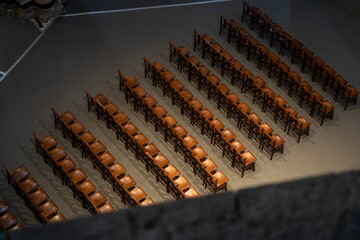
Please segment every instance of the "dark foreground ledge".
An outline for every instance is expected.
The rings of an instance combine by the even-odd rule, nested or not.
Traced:
[[[47,240],[68,239],[101,240],[153,239],[157,240],[222,239],[302,239],[360,239],[360,172],[349,172],[337,175],[330,175],[284,183],[243,190],[235,193],[227,193],[191,200],[182,200],[146,208],[139,208],[126,210],[106,215],[100,215],[78,219],[64,223],[48,225],[36,228],[29,228],[13,233],[11,239]]]

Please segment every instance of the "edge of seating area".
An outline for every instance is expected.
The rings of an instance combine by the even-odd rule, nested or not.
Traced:
[[[23,224],[20,222],[16,216],[12,211],[6,200],[2,199],[0,199],[0,230],[3,232],[8,232],[13,231],[24,228]]]
[[[62,184],[68,186],[72,190],[74,198],[77,198],[82,204],[83,208],[86,208],[91,214],[113,212],[115,210],[111,204],[107,200],[105,196],[94,185],[88,178],[87,174],[82,169],[76,165],[62,148],[58,144],[54,138],[50,135],[41,140],[33,132],[33,136],[36,144],[36,152],[40,154],[43,158],[45,163],[49,165],[52,169],[55,176],[56,175],[62,180]]]
[[[163,134],[165,142],[170,142],[174,147],[174,152],[177,153],[180,149],[180,153],[184,156],[185,163],[188,163],[192,166],[194,174],[199,176],[203,182],[205,189],[209,187],[212,192],[217,192],[222,189],[227,190],[228,178],[224,175],[222,171],[217,169],[217,165],[211,160],[206,152],[188,132],[160,105],[157,102],[151,95],[146,93],[137,82],[134,76],[131,76],[127,78],[124,77],[119,70],[120,90],[124,87],[123,91],[125,94],[126,101],[134,105],[134,111],[138,112],[139,111],[144,115],[145,121],[153,124],[156,132]]]
[[[93,97],[87,92],[86,92],[88,103],[88,111],[94,110],[99,120],[101,119],[106,123],[107,127],[112,129],[116,133],[117,139],[121,139],[124,143],[127,150],[130,150],[134,153],[137,160],[141,160],[145,165],[147,171],[151,171],[155,176],[157,182],[161,182],[166,188],[167,193],[171,193],[176,199],[201,197],[200,196],[197,191],[190,184],[184,176],[180,175],[180,171],[164,156],[154,144],[150,142],[143,133],[139,132],[136,127],[123,112],[119,112],[119,108],[116,107],[114,103],[108,100],[105,96],[100,93]],[[143,93],[145,91],[141,89]]]
[[[246,16],[250,18],[249,27],[253,31],[255,24],[260,25],[259,35],[262,40],[265,35],[270,35],[269,40],[271,49],[277,42],[279,46],[279,54],[284,56],[285,50],[291,54],[291,64],[298,63],[301,65],[301,73],[305,72],[305,70],[309,70],[312,75],[311,77],[313,82],[317,81],[322,85],[322,89],[325,93],[329,89],[331,90],[334,96],[334,101],[336,102],[340,99],[344,106],[344,110],[346,110],[349,103],[357,104],[357,97],[360,92],[351,85],[349,85],[347,80],[346,80],[332,68],[328,65],[318,56],[317,56],[300,42],[289,34],[277,23],[255,6],[251,6],[244,0],[243,3],[243,10],[241,22],[243,22]]]
[[[96,168],[101,174],[103,179],[107,179],[112,186],[114,192],[116,191],[121,198],[123,203],[129,206],[143,206],[152,205],[153,203],[152,199],[147,197],[147,195],[136,183],[129,174],[126,174],[126,169],[114,158],[101,141],[95,138],[90,131],[86,131],[85,127],[68,111],[67,111],[60,115],[52,108],[52,111],[54,116],[55,128],[60,130],[63,134],[64,138],[68,139],[72,144],[76,148],[82,153],[82,156],[87,158],[92,162],[94,169]],[[96,209],[101,208],[105,201],[98,205],[96,205]],[[104,200],[107,198],[103,197],[101,198]]]
[[[289,67],[284,62],[280,62],[280,58],[270,51],[263,45],[258,45],[259,43],[256,39],[248,35],[246,30],[231,27],[239,25],[234,21],[229,22],[221,15],[220,30],[220,35],[228,28],[228,43],[235,43],[236,50],[240,52],[242,48],[247,48],[247,60],[251,60],[251,56],[255,56],[258,62],[257,67],[260,71],[263,64],[268,68],[268,79],[272,76],[277,78],[277,87],[288,87],[288,95],[299,98],[298,104],[301,108],[305,104],[311,117],[316,116],[320,118],[320,126],[328,118],[332,119],[335,107],[315,90],[293,70],[291,72]],[[236,66],[236,71],[232,65],[233,57],[224,50],[222,46],[214,41],[206,34],[202,35],[194,30],[194,49],[196,49],[196,45],[200,46],[203,58],[208,57],[214,62],[216,61],[223,63],[223,66],[228,68],[230,73],[235,70],[235,76],[232,74],[227,76],[239,85],[244,93],[249,89],[255,100],[257,96],[255,95],[260,93],[262,88],[265,88],[266,82],[259,77],[254,77],[254,75],[241,65]],[[305,118],[301,117],[301,120],[308,122]],[[268,100],[275,101],[274,99],[268,97]],[[211,49],[210,53],[206,54],[208,49]],[[234,36],[236,37],[235,41],[231,41]],[[272,95],[272,90],[267,92]]]
[[[16,192],[24,201],[27,207],[31,209],[38,221],[42,223],[54,223],[64,221],[66,221],[66,219],[59,210],[55,204],[50,198],[43,188],[41,188],[39,184],[25,167],[24,165],[18,166],[15,170],[11,171],[4,163],[3,166],[6,171],[8,182],[11,185],[15,188]]]

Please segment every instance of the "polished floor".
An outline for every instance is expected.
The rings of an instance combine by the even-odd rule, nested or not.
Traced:
[[[164,142],[161,135],[154,133],[153,126],[146,123],[141,115],[132,111],[132,107],[125,103],[123,94],[118,91],[117,68],[126,76],[135,75],[145,90],[153,96],[200,144],[229,179],[228,190],[234,190],[337,172],[360,169],[359,127],[360,113],[359,105],[349,107],[347,111],[343,111],[343,105],[333,102],[330,95],[324,94],[336,107],[334,120],[325,122],[321,128],[318,119],[312,119],[306,111],[299,108],[294,99],[288,98],[284,90],[276,87],[273,80],[267,78],[265,73],[257,70],[255,63],[246,61],[244,55],[236,52],[218,32],[220,14],[241,22],[242,1],[226,1],[222,2],[148,9],[76,16],[60,17],[42,34],[29,22],[22,23],[19,19],[2,16],[0,20],[0,29],[8,33],[0,38],[0,76],[5,75],[0,83],[0,161],[12,169],[24,164],[57,205],[66,218],[70,219],[89,214],[72,195],[71,191],[54,175],[36,152],[31,134],[35,132],[41,138],[51,134],[104,194],[117,210],[124,208],[119,197],[113,193],[110,184],[102,180],[100,174],[93,170],[89,160],[81,158],[81,154],[68,143],[54,127],[50,108],[53,107],[60,113],[69,109],[84,126],[103,142],[114,156],[127,170],[142,189],[157,203],[174,200],[144,167],[131,153],[127,152],[122,142],[117,141],[113,133],[91,113],[87,112],[84,90],[87,90],[94,95],[101,92],[117,105],[130,119],[161,151],[181,172],[201,195],[211,194],[193,174],[191,168],[185,164],[181,155],[175,153],[171,145]],[[231,89],[243,100],[286,141],[284,155],[277,153],[271,161],[266,153],[258,150],[257,145],[236,128],[235,123],[218,110],[213,102],[208,102],[206,96],[202,93],[170,64],[168,44],[170,40],[179,45],[192,49],[193,29],[211,36],[253,73],[262,77],[275,92],[282,95],[300,114],[311,121],[310,136],[305,136],[298,145],[295,138],[283,132],[279,125],[273,123],[269,115],[261,112],[258,105],[253,105],[247,94],[241,94],[237,88]],[[360,89],[360,48],[360,27],[359,4],[355,1],[345,1],[343,5],[331,0],[299,0],[261,1],[249,1],[255,4],[342,75],[357,88]],[[221,155],[221,151],[211,146],[208,139],[190,125],[188,119],[182,118],[178,110],[172,107],[168,99],[164,99],[160,90],[152,87],[149,80],[143,77],[143,56],[152,61],[157,60],[172,71],[181,82],[217,117],[236,134],[238,138],[257,158],[256,172],[246,172],[244,178]],[[7,185],[5,171],[0,172],[0,196],[7,200],[20,220],[27,226],[38,223],[11,186]],[[73,8],[67,13],[112,9],[107,7],[99,9],[93,7]],[[130,4],[120,8],[145,7],[150,5]],[[219,76],[218,70],[211,68],[205,60],[200,60],[214,73]],[[310,74],[301,74],[305,80],[310,80]],[[312,83],[313,87],[321,92],[319,85]],[[172,4],[168,1],[159,1],[160,4]],[[175,1],[176,5],[190,1]],[[229,80],[221,78],[229,87]],[[299,73],[299,67],[290,66]],[[249,32],[256,37],[258,32]],[[199,53],[190,52],[199,58]],[[286,56],[281,59],[290,62]],[[268,41],[261,40],[266,46]]]

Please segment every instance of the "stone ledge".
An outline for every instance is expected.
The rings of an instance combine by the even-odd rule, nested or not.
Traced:
[[[175,239],[183,240],[192,239],[289,239],[360,239],[360,172],[350,172],[337,175],[330,175],[244,190],[234,193],[230,192],[197,199],[176,201],[145,208],[136,208],[105,215],[92,216],[54,225],[48,225],[38,228],[28,228],[11,234],[13,240],[28,239],[40,240],[75,239],[93,240],[110,239],[152,239],[156,240]]]

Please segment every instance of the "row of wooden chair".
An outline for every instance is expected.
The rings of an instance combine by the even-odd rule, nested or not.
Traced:
[[[185,88],[183,84],[173,76],[172,78],[168,78],[164,77],[164,73],[170,73],[170,71],[165,69],[158,61],[151,63],[144,57],[145,65],[145,75],[154,82],[158,82],[158,86],[163,89],[164,96],[169,97],[172,102],[172,105],[176,105],[182,113],[180,114],[187,116],[191,125],[196,125],[201,130],[201,134],[208,136],[211,141],[211,144],[216,145],[223,151],[222,157],[227,156],[231,162],[231,166],[239,169],[243,177],[246,170],[251,169],[255,172],[255,164],[256,158],[246,148],[240,141],[236,139],[236,135],[223,125],[219,119],[214,117],[214,115],[196,98],[194,96],[189,90]],[[175,139],[173,143],[176,149],[178,143],[181,139],[174,131],[180,126],[176,123],[168,129],[170,135]],[[190,152],[183,148],[183,151],[190,153]],[[200,161],[199,166],[204,167]],[[169,116],[171,115],[166,115],[165,119]],[[186,129],[183,134],[187,133]],[[215,168],[213,173],[216,173]],[[202,169],[203,171],[207,169]]]
[[[219,146],[223,153],[223,158],[225,155],[231,160],[231,166],[239,168],[243,178],[244,172],[248,169],[253,169],[255,172],[255,164],[256,158],[250,153],[240,141],[236,139],[236,135],[222,124],[218,118],[214,118],[214,115],[196,98],[193,95],[181,82],[173,77],[171,79],[164,77],[164,73],[170,73],[170,71],[165,69],[159,62],[150,63],[146,58],[144,58],[146,75],[148,77],[154,82],[159,82],[158,86],[163,89],[164,95],[169,97],[172,101],[172,104],[178,106],[183,116],[184,114],[189,118],[190,124],[195,125],[200,129],[202,135],[206,134],[211,139],[211,144]],[[178,128],[177,121],[175,121],[175,124],[168,129],[169,134],[172,134],[175,139],[174,144],[176,150],[176,145],[179,140],[177,134],[173,130]],[[169,117],[171,115],[166,115],[165,119]],[[164,135],[166,141],[166,131]],[[186,129],[183,134],[187,133]]]
[[[251,6],[244,1],[242,21],[243,22],[245,17],[249,17],[250,21],[250,29],[253,29],[256,22],[260,27],[260,37],[263,38],[265,34],[270,35],[269,41],[272,48],[276,42],[279,47],[279,54],[283,55],[286,49],[291,55],[291,63],[297,62],[297,63],[301,64],[301,73],[308,69],[312,72],[312,81],[319,80],[322,84],[322,88],[325,92],[329,88],[331,89],[334,95],[334,99],[336,102],[339,98],[345,105],[345,111],[349,103],[353,103],[356,104],[359,91],[351,85],[348,85],[348,81],[344,79],[341,75],[337,74],[335,70],[328,65],[318,56],[317,56],[299,41],[291,36],[277,23],[255,6]],[[229,36],[234,33],[229,32]],[[232,24],[236,22],[232,20]],[[230,31],[234,32],[234,28]]]
[[[8,183],[12,185],[15,189],[18,195],[22,197],[25,203],[33,212],[36,218],[42,223],[53,223],[57,222],[66,221],[66,219],[59,210],[53,201],[49,197],[43,188],[40,187],[38,183],[26,168],[22,165],[18,167],[13,171],[11,171],[7,168],[6,164],[3,164],[7,174]]]
[[[250,107],[245,102],[241,102],[240,98],[235,93],[231,92],[229,88],[217,78],[214,74],[210,74],[210,71],[204,73],[202,70],[205,66],[201,65],[199,61],[194,56],[190,56],[190,52],[183,46],[177,47],[172,43],[170,41],[170,61],[178,62],[178,67],[181,71],[183,70],[188,76],[189,81],[198,81],[198,86],[200,81],[205,83],[200,85],[199,89],[204,91],[208,94],[208,98],[213,100],[218,103],[218,108],[222,109],[227,113],[227,117],[235,120],[239,128],[244,130],[248,137],[249,138],[259,142],[259,148],[263,150],[264,148],[270,155],[270,159],[272,159],[274,153],[278,151],[283,152],[285,142],[278,134],[274,133],[270,126],[266,123],[261,123],[261,118],[256,113],[252,112]],[[211,117],[208,121],[212,121]]]
[[[94,169],[96,168],[102,175],[103,179],[105,179],[113,186],[113,191],[118,193],[121,198],[123,203],[129,206],[144,206],[153,205],[154,203],[140,187],[135,185],[136,183],[129,174],[126,173],[126,169],[117,161],[100,140],[96,139],[90,131],[85,129],[85,128],[68,110],[61,115],[59,115],[52,107],[55,123],[55,127],[63,133],[64,137],[71,141],[73,146],[79,149],[84,157],[86,157],[92,162]]]
[[[249,49],[248,56],[256,55],[258,59],[258,67],[260,68],[265,63],[269,70],[268,77],[273,76],[277,78],[277,84],[280,88],[282,86],[288,88],[288,96],[293,96],[298,98],[298,103],[301,108],[304,104],[308,108],[311,118],[315,115],[320,118],[321,124],[322,125],[325,119],[328,118],[332,119],[335,107],[308,84],[305,80],[301,80],[300,76],[283,62],[280,62],[280,58],[274,54],[269,52],[263,45],[258,45],[258,43],[241,45],[239,46],[245,46]],[[194,36],[196,40],[194,42],[194,47],[199,46],[199,49],[204,52],[204,49],[208,49],[203,56],[212,59],[216,56],[217,62],[226,68],[221,74],[227,76],[232,80],[232,84],[237,84],[244,92],[255,80],[253,74],[246,69],[236,60],[222,48],[219,44],[215,42],[206,34],[202,35],[195,31],[194,32]],[[249,38],[257,42],[255,38],[250,37],[245,39],[245,43],[250,42]],[[225,53],[228,57],[222,57]],[[223,22],[227,22],[226,18]],[[229,24],[224,25],[229,26]]]
[[[64,150],[60,147],[55,139],[50,135],[41,140],[37,137],[35,133],[32,133],[35,142],[36,150],[43,158],[45,163],[49,165],[52,169],[54,174],[58,176],[62,180],[62,184],[67,185],[72,190],[74,198],[77,198],[82,204],[83,208],[86,208],[91,214],[100,213],[106,213],[115,211],[111,203],[107,202],[106,198],[94,185],[87,177],[86,173],[74,163]]]
[[[234,59],[230,59],[225,61],[227,62],[226,73],[231,73],[228,75],[231,80],[231,84],[240,87],[243,93],[248,92],[253,95],[253,103],[256,102],[261,106],[263,112],[268,112],[273,115],[273,119],[276,124],[278,122],[284,125],[284,130],[289,134],[291,131],[296,136],[299,142],[302,135],[306,133],[308,136],[311,123],[301,116],[296,116],[299,114],[290,106],[286,106],[287,102],[279,95],[276,95],[266,84],[266,82],[259,77],[254,78],[252,73],[245,69],[241,63]],[[171,43],[170,46],[171,55],[176,55],[178,63],[181,62],[187,69],[192,67],[196,70],[197,66],[193,66],[193,62],[189,60],[191,57],[189,51],[182,46],[178,48]],[[226,98],[232,97],[232,106],[236,109],[234,100],[239,101],[241,100],[234,93],[230,93],[230,90],[224,84],[220,84],[220,79],[210,84],[215,85],[211,88],[217,89],[221,87],[228,91]],[[242,72],[246,73],[249,77],[245,77],[240,79],[247,79],[247,81],[234,81],[240,78],[236,77]],[[228,111],[228,117],[231,117],[232,110],[231,106],[223,109]],[[242,117],[241,112],[235,110],[235,119],[238,117]],[[264,136],[261,132],[258,135],[266,137],[267,140],[270,141],[269,137]],[[219,89],[220,93],[224,95],[223,90]],[[204,78],[210,78],[206,75],[202,74]],[[226,101],[230,104],[231,104],[231,101]],[[245,104],[244,102],[239,104]]]
[[[25,228],[24,227],[23,224],[22,224],[11,210],[9,206],[5,200],[4,199],[0,199],[0,230],[3,232],[7,232]]]
[[[159,180],[166,188],[167,192],[172,194],[176,199],[201,197],[200,196],[197,191],[192,187],[185,177],[180,175],[180,171],[172,164],[169,161],[159,150],[153,143],[149,142],[148,138],[142,133],[136,127],[123,112],[119,112],[119,110],[114,103],[109,101],[103,94],[99,93],[94,97],[86,91],[86,94],[88,102],[88,111],[94,110],[98,117],[98,118],[104,120],[108,127],[114,130],[118,139],[120,138],[125,143],[126,149],[131,150],[135,155],[136,159],[141,160],[145,165],[147,171],[151,171],[155,175],[157,183]]]
[[[193,168],[193,173],[201,178],[205,187],[209,187],[214,193],[222,189],[227,190],[227,186],[228,178],[223,174],[221,170],[218,170],[216,165],[208,156],[208,155],[193,137],[186,134],[188,133],[161,105],[157,104],[157,101],[149,94],[141,98],[139,103],[136,100],[138,91],[134,91],[128,83],[128,80],[133,77],[125,78],[121,73],[119,69],[118,71],[119,77],[124,93],[129,91],[134,93],[132,94],[124,95],[128,97],[127,101],[134,105],[134,110],[138,109],[144,116],[146,122],[151,122],[155,128],[155,132],[160,132],[164,137],[164,141],[173,144],[175,153],[180,150],[184,157],[185,163],[189,163]],[[138,84],[134,89],[142,87]]]

